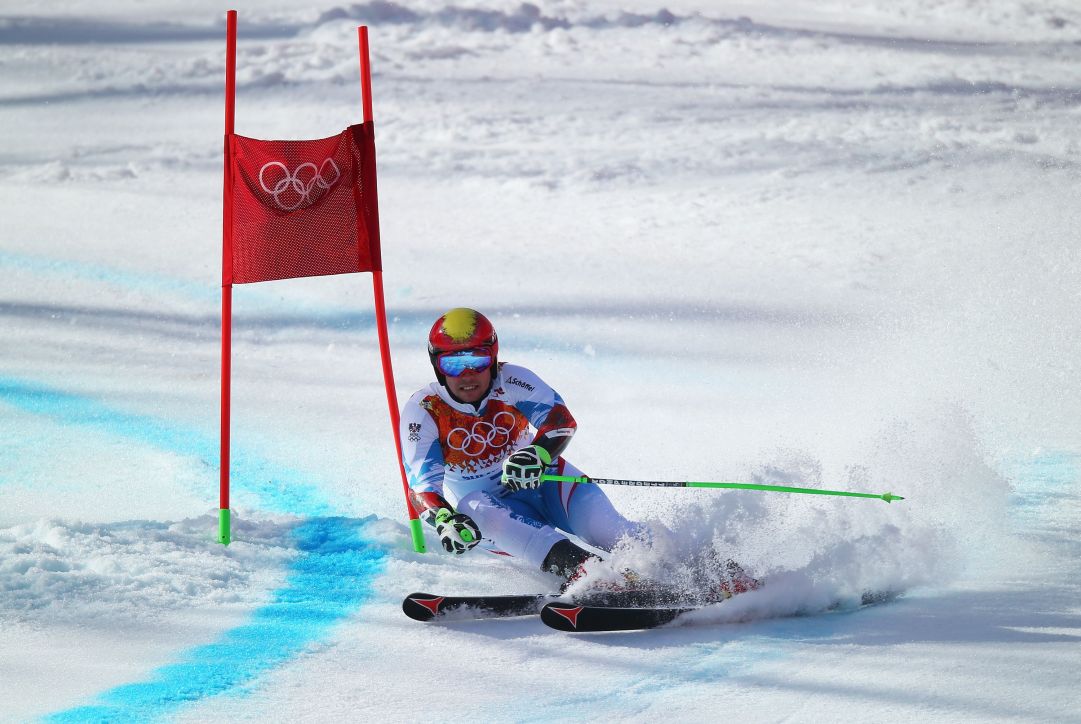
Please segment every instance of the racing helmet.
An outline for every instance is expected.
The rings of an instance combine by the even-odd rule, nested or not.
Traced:
[[[446,375],[457,376],[468,370],[479,372],[497,364],[498,348],[498,338],[492,323],[481,313],[469,308],[454,308],[437,319],[430,330],[428,348],[429,356],[438,381],[444,385]]]

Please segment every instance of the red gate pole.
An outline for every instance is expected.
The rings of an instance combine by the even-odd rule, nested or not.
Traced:
[[[373,271],[373,287],[380,352],[391,422],[398,461],[406,502],[413,545],[416,552],[421,553],[426,551],[421,523],[410,496],[410,490],[404,466],[400,430],[400,417],[394,382],[387,327],[380,255]],[[374,151],[374,130],[367,26],[359,26],[358,30],[359,40],[360,69],[362,90],[363,116],[365,124],[369,124],[373,137],[372,147]],[[375,218],[375,225],[378,229],[378,206],[375,173],[370,180],[370,191]],[[375,167],[374,158],[370,166]]]
[[[218,542],[228,546],[231,540],[229,488],[230,458],[231,339],[233,201],[232,196],[232,136],[234,132],[235,92],[235,70],[237,15],[235,9],[227,12],[227,50],[226,65],[224,161],[222,295],[221,397],[220,448],[220,489]]]

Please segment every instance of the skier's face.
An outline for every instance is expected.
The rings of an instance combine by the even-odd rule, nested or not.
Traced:
[[[457,377],[446,376],[446,384],[449,391],[459,400],[466,403],[474,403],[480,400],[487,391],[491,381],[492,368],[489,367],[480,372],[467,370]]]

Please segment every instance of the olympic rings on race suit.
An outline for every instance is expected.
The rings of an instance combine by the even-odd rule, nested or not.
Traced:
[[[455,428],[448,433],[446,440],[447,446],[471,456],[480,456],[490,447],[497,449],[503,449],[510,441],[510,435],[514,426],[515,418],[511,413],[503,411],[496,414],[493,418],[491,423],[484,421],[479,421],[473,424],[471,430],[461,427]],[[510,427],[503,427],[499,422],[504,422]]]

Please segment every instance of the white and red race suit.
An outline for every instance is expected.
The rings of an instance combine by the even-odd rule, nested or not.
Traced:
[[[440,496],[476,522],[484,539],[481,545],[494,553],[513,556],[539,568],[553,545],[567,538],[564,532],[574,534],[591,545],[608,551],[624,536],[642,534],[640,526],[619,515],[598,485],[555,482],[542,483],[537,489],[511,492],[500,484],[503,460],[516,450],[534,442],[556,453],[547,472],[580,477],[581,472],[558,455],[576,431],[576,423],[558,393],[529,369],[511,364],[499,363],[486,396],[474,404],[458,402],[441,384],[433,383],[411,396],[401,415],[402,456],[415,502]]]

